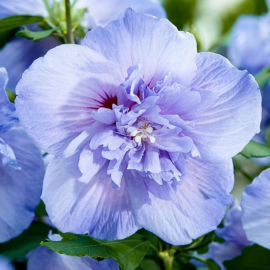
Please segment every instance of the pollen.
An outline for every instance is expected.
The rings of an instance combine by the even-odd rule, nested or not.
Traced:
[[[153,128],[149,123],[145,123],[145,124],[138,129],[137,129],[130,133],[130,136],[133,137],[134,137],[135,142],[140,146],[142,143],[142,141],[146,141],[146,140],[148,137],[151,143],[155,143],[156,140],[154,136],[150,135],[153,133]]]

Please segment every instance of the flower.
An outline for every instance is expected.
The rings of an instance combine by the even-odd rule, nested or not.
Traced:
[[[231,191],[233,184],[233,170],[231,157],[238,153],[259,130],[261,110],[261,100],[259,88],[253,77],[245,71],[239,71],[221,56],[210,53],[197,53],[195,39],[191,34],[178,31],[168,20],[136,13],[128,8],[120,17],[103,28],[98,27],[89,32],[81,45],[62,45],[48,52],[46,56],[37,60],[24,74],[16,89],[18,95],[16,105],[22,125],[41,147],[56,157],[48,164],[42,197],[51,221],[62,231],[83,234],[87,233],[92,237],[109,240],[126,238],[142,227],[154,233],[171,244],[178,245],[190,243],[194,239],[216,228],[223,217],[227,206],[231,203]]]
[[[214,242],[210,243],[208,252],[206,254],[200,255],[196,253],[195,256],[207,259],[211,259],[215,261],[219,266],[221,270],[225,270],[223,263],[224,261],[233,259],[235,257],[240,256],[244,247],[253,244],[247,238],[245,231],[242,224],[242,212],[240,207],[238,206],[237,201],[234,201],[227,213],[224,222],[224,228],[218,228],[215,232],[218,237],[222,238],[226,241],[223,243]],[[192,263],[197,266],[199,266],[198,262],[192,259]]]
[[[52,36],[37,42],[18,37],[14,37],[4,48],[0,50],[0,65],[6,68],[10,76],[10,80],[8,84],[8,88],[13,91],[14,91],[17,84],[23,73],[32,63],[36,59],[45,55],[47,51],[61,44],[59,40]],[[161,4],[156,0],[83,0],[78,0],[73,8],[80,9],[85,7],[89,10],[85,13],[82,24],[89,29],[93,28],[99,25],[105,25],[114,19],[116,19],[119,13],[128,7],[132,7],[136,11],[153,15],[162,18],[167,16]],[[14,0],[8,1],[0,1],[0,19],[14,15],[38,15],[46,17],[50,17],[43,0],[28,0],[26,1]],[[38,31],[43,30],[37,25],[31,25],[30,29],[33,31]],[[53,10],[53,2],[58,0],[50,0],[49,2],[51,10]],[[54,21],[61,19],[54,16],[50,20]],[[56,23],[63,24],[63,22],[57,22]],[[64,1],[62,1],[64,6]]]
[[[0,112],[0,196],[0,242],[4,242],[18,235],[29,226],[34,216],[34,209],[39,204],[44,173],[44,169],[42,157],[40,151],[30,138],[18,124],[18,119],[16,115],[14,104],[10,103],[5,92],[5,88],[7,81],[7,74],[4,68],[0,68],[0,103],[1,107]]]
[[[14,268],[5,258],[1,257],[0,258],[0,269],[3,270],[14,270]]]
[[[233,28],[232,35],[229,45],[228,50],[228,57],[236,67],[243,69],[247,69],[251,73],[255,75],[265,67],[270,64],[270,48],[268,44],[270,43],[270,13],[261,16],[253,15],[243,15],[239,17]],[[253,38],[256,36],[256,39]]]
[[[72,256],[62,255],[45,247],[37,247],[30,255],[27,264],[27,270],[55,270],[53,269],[61,270],[71,269],[90,270],[121,270],[114,259],[106,259],[102,261],[98,261],[94,259],[87,256],[80,257],[76,257]],[[62,236],[49,234],[49,239],[53,241],[60,241]]]
[[[228,57],[237,68],[246,69],[255,76],[264,68],[270,64],[270,12],[261,16],[253,15],[246,15],[240,16],[233,28],[231,39],[228,48]],[[267,129],[270,119],[270,81],[262,90],[262,102],[263,110],[260,134],[252,139],[260,143],[266,143],[267,139]],[[255,162],[263,165],[269,164],[269,158],[261,158],[254,160]]]
[[[269,213],[270,207],[270,197],[269,193],[270,183],[270,169],[266,169],[268,170],[263,171],[259,176],[254,179],[252,183],[245,188],[242,198],[241,205],[243,213],[242,218],[243,226],[249,240],[269,249],[270,247],[270,239],[269,235],[270,223]]]

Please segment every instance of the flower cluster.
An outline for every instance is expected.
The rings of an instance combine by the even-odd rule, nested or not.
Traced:
[[[224,57],[215,53],[197,52],[197,41],[191,33],[180,31],[167,19],[161,3],[156,0],[75,0],[71,1],[57,0],[11,0],[12,4],[6,1],[0,2],[0,31],[12,36],[0,50],[0,250],[22,240],[19,235],[27,228],[26,236],[41,225],[48,239],[38,247],[39,235],[19,256],[27,258],[27,270],[75,269],[86,270],[134,270],[143,262],[148,268],[152,266],[154,254],[145,258],[149,246],[168,270],[173,270],[173,263],[182,265],[181,257],[198,259],[189,261],[198,267],[198,261],[207,263],[210,258],[225,270],[224,261],[231,260],[256,243],[263,248],[270,249],[269,238],[270,182],[270,169],[260,170],[252,183],[245,188],[239,207],[231,194],[234,183],[234,169],[243,169],[237,163],[242,158],[231,159],[239,153],[252,157],[270,156],[270,149],[253,142],[243,149],[257,133],[265,139],[268,122],[265,112],[268,107],[268,86],[261,92],[254,77],[270,64],[270,19],[269,15],[240,17],[234,27],[228,50],[228,57],[239,69],[249,69],[240,71]],[[213,232],[225,242],[211,242],[207,253],[201,254],[199,247],[204,245],[207,233]],[[0,269],[12,270],[9,259],[15,257],[4,251],[5,259],[0,256]],[[134,252],[128,260],[126,251]],[[264,108],[261,134],[262,103]],[[249,42],[256,33],[258,39]],[[14,94],[15,104],[9,96]],[[31,18],[35,23],[27,25]],[[52,233],[56,228],[60,234]],[[26,24],[23,30],[17,28]]]

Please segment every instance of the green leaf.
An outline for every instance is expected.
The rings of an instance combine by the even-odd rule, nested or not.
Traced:
[[[0,244],[0,254],[12,260],[20,258],[24,258],[30,251],[36,248],[41,244],[39,243],[47,237],[50,230],[54,230],[53,228],[43,223],[39,222],[33,222],[30,227],[26,230],[19,236],[7,242]]]
[[[156,261],[151,259],[146,258],[148,259],[143,259],[140,265],[136,270],[150,270],[148,269],[155,270],[162,270],[162,269],[161,265]]]
[[[145,241],[137,237],[130,237],[126,239],[118,241],[112,241],[98,240],[85,235],[75,235],[71,233],[59,234],[64,238],[60,241],[48,242],[42,242],[41,245],[45,246],[52,250],[56,251],[61,254],[72,256],[87,256],[95,258],[114,258],[123,270],[131,270],[135,269],[139,266],[145,255],[150,245],[150,241]]]
[[[24,38],[33,40],[34,41],[38,41],[43,39],[49,36],[59,28],[48,29],[50,30],[38,31],[31,31],[25,26],[23,26],[23,30],[20,31],[16,33],[16,35]]]
[[[241,255],[229,261],[226,261],[223,263],[227,270],[237,270],[241,269],[248,270],[269,270],[270,268],[270,251],[258,245],[254,245],[252,246],[248,246],[244,248]]]
[[[257,143],[253,141],[250,141],[240,153],[242,155],[247,158],[256,157],[265,157],[270,156],[270,148],[267,147],[267,146]]]
[[[219,270],[219,268],[217,264],[212,260],[211,259],[207,259],[205,262],[205,263],[207,266],[208,270]]]
[[[21,15],[16,15],[8,17],[7,17],[0,20],[0,33],[5,32],[9,30],[15,29],[21,27],[19,26],[35,23],[39,23],[43,21],[44,19],[43,17],[39,16]]]
[[[35,215],[38,217],[48,216],[48,214],[47,214],[44,202],[41,200],[39,204],[36,208],[35,211]]]
[[[259,85],[260,89],[263,89],[264,87],[270,79],[270,66],[265,67],[255,78],[256,80]]]

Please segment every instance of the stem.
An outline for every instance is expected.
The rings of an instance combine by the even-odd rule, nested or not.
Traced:
[[[66,37],[67,43],[75,44],[74,37],[72,30],[71,15],[70,1],[69,0],[65,0],[66,14],[67,31],[67,35]]]
[[[165,269],[166,270],[172,270],[173,268],[174,255],[175,251],[173,250],[166,250],[168,251],[160,252],[159,252],[158,256],[162,259]]]

